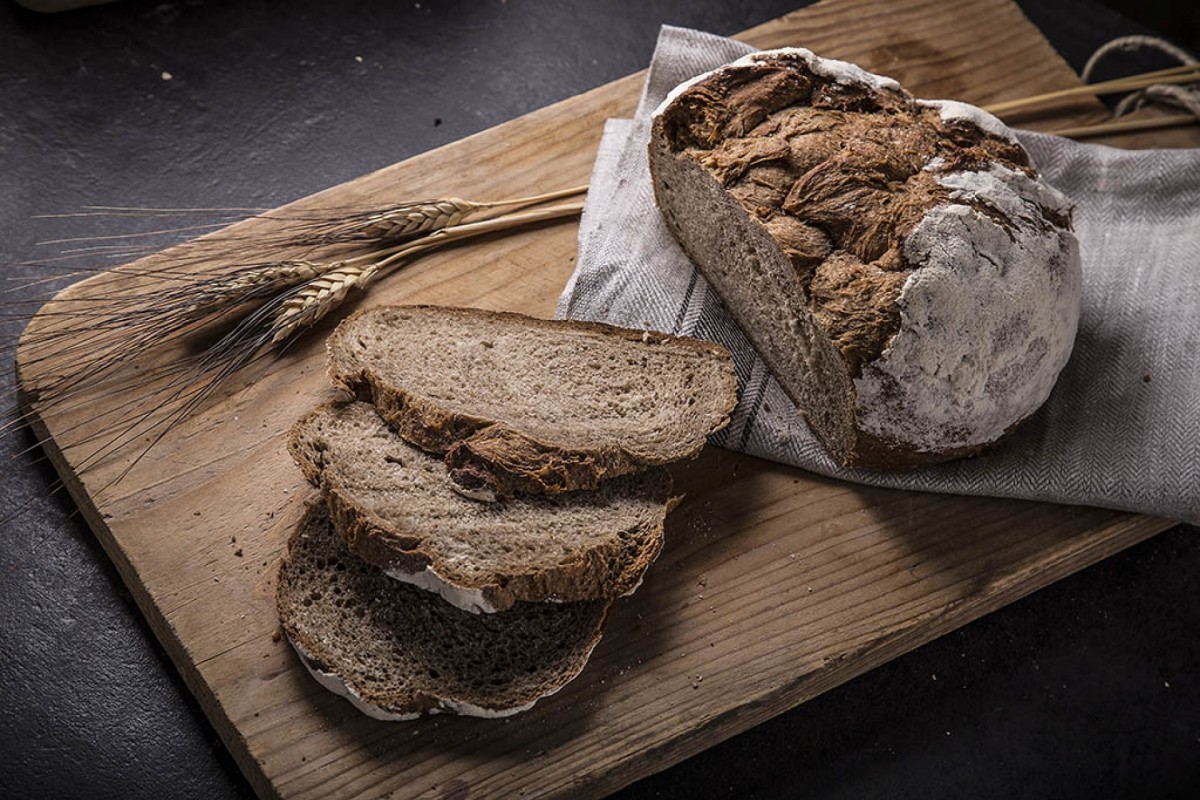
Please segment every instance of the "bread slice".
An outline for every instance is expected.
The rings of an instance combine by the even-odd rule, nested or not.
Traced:
[[[570,601],[616,597],[633,591],[662,547],[664,517],[677,500],[670,497],[670,476],[661,468],[607,481],[595,491],[517,499],[502,503],[478,503],[452,490],[441,460],[403,441],[367,403],[321,406],[293,426],[290,450],[308,479],[323,490],[336,528],[357,555],[397,579],[440,594],[447,602],[476,613],[510,609],[515,601]]]
[[[847,466],[902,468],[979,453],[1004,436],[1045,402],[1072,349],[1080,312],[1082,275],[1069,200],[1042,182],[1014,134],[992,115],[958,102],[916,100],[894,81],[796,47],[752,54],[676,88],[653,114],[649,159],[656,200],[666,223],[834,458]]]
[[[398,306],[369,308],[349,316],[329,338],[329,368],[333,383],[374,404],[386,420],[407,440],[430,452],[444,453],[454,482],[479,496],[566,492],[597,487],[603,480],[697,455],[709,435],[725,426],[736,401],[736,377],[728,351],[714,343],[592,323],[536,319],[522,315],[463,308]]]
[[[276,599],[281,625],[308,670],[324,687],[344,696],[367,715],[386,720],[413,719],[423,713],[450,713],[482,717],[503,717],[531,707],[538,699],[557,691],[580,672],[601,635],[609,604],[605,601],[558,604],[518,603],[505,614],[483,617],[455,608],[434,595],[395,581],[354,556],[333,530],[324,505],[311,505],[289,541],[289,551],[280,568]]]

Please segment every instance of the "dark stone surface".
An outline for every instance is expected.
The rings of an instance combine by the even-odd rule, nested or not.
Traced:
[[[486,2],[188,2],[127,2],[43,18],[0,2],[0,259],[8,277],[42,273],[17,263],[48,251],[38,240],[108,231],[105,220],[31,220],[33,214],[111,203],[157,206],[274,206],[474,132],[643,67],[662,21],[731,33],[794,9],[798,2]],[[1200,545],[1194,529],[1177,528],[969,626],[620,793],[620,798],[791,797],[1195,797],[1200,789],[1200,576]],[[52,493],[55,476],[26,432],[6,434],[0,448],[9,466],[0,487],[0,798],[243,798],[253,793],[149,630],[114,569],[67,497]],[[1026,11],[1076,67],[1106,38],[1139,29],[1127,19],[1085,0],[1025,4]],[[4,296],[0,333],[11,342],[35,291],[22,287]],[[0,371],[0,392],[12,398],[11,368]]]

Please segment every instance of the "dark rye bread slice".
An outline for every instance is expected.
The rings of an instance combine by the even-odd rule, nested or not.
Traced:
[[[596,488],[603,480],[697,455],[709,435],[725,426],[736,401],[736,377],[728,351],[714,343],[593,323],[537,319],[518,314],[449,307],[397,306],[365,309],[344,320],[329,339],[329,371],[334,384],[373,404],[404,438],[429,452],[444,453],[453,481],[480,499],[524,493],[555,493]]]
[[[654,112],[648,157],[656,199],[666,223],[836,460],[847,466],[902,468],[978,453],[999,439],[1043,404],[1070,353],[1078,323],[1082,278],[1068,200],[1042,182],[1013,133],[990,114],[958,102],[916,100],[892,80],[795,48],[753,54],[678,87]]]
[[[308,479],[322,490],[336,528],[356,554],[398,580],[435,592],[456,606],[476,613],[508,610],[516,601],[570,601],[616,597],[633,591],[662,547],[664,517],[677,501],[670,496],[670,477],[662,467],[607,481],[595,491],[514,499],[504,503],[478,503],[453,490],[440,459],[408,444],[384,422],[370,404],[357,402],[319,407],[293,426],[289,449]]]
[[[457,609],[432,594],[393,580],[353,555],[333,530],[324,505],[313,504],[293,533],[279,575],[276,598],[281,625],[308,670],[323,686],[343,696],[368,715],[385,720],[413,719],[423,713],[450,713],[483,717],[504,717],[530,707],[539,699],[557,691],[581,671],[601,634],[609,603],[602,601],[560,604],[519,603],[502,615],[479,616]]]

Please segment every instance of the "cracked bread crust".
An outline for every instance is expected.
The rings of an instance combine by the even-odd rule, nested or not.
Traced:
[[[980,453],[1042,405],[1069,354],[1078,319],[1082,277],[1066,199],[1041,183],[1023,148],[998,120],[975,108],[954,102],[916,100],[891,80],[795,48],[754,54],[690,82],[671,94],[654,114],[649,155],[656,199],[670,229],[737,320],[834,458],[846,466],[902,468]],[[940,253],[938,236],[965,241],[968,248]],[[987,308],[973,332],[971,304]],[[996,400],[1004,391],[1017,397],[1013,403]],[[944,358],[923,351],[944,348]]]

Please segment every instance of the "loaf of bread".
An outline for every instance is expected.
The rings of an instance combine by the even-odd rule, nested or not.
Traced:
[[[837,462],[850,466],[901,468],[979,453],[1011,431],[1045,402],[1073,347],[1080,311],[1082,277],[1069,200],[1043,182],[1013,133],[996,118],[962,102],[916,100],[894,81],[798,48],[755,53],[676,88],[654,113],[649,153],[655,197],[668,226]]]
[[[343,320],[329,340],[329,371],[334,384],[371,403],[405,439],[427,451],[444,454],[451,477],[460,490],[480,500],[524,494],[550,494],[596,488],[604,480],[697,455],[709,435],[725,426],[736,401],[736,379],[730,355],[718,344],[585,322],[538,319],[519,314],[432,306],[393,306],[365,309]]]
[[[610,603],[603,600],[578,603],[519,603],[503,614],[484,616],[468,613],[442,601],[436,595],[388,578],[384,573],[355,557],[333,530],[323,505],[311,505],[289,541],[289,551],[280,569],[276,598],[282,628],[308,670],[321,685],[343,696],[368,715],[385,720],[413,719],[424,713],[446,713],[499,718],[529,708],[540,698],[555,692],[579,673],[600,637]]]
[[[480,503],[452,490],[441,459],[408,444],[366,402],[321,406],[293,426],[289,449],[307,478],[322,491],[335,526],[356,555],[396,579],[433,592],[463,610],[488,613],[507,610],[517,601],[569,601],[612,598],[632,592],[662,548],[664,518],[673,504],[670,476],[660,467],[608,480],[594,491],[516,498],[506,503]]]

